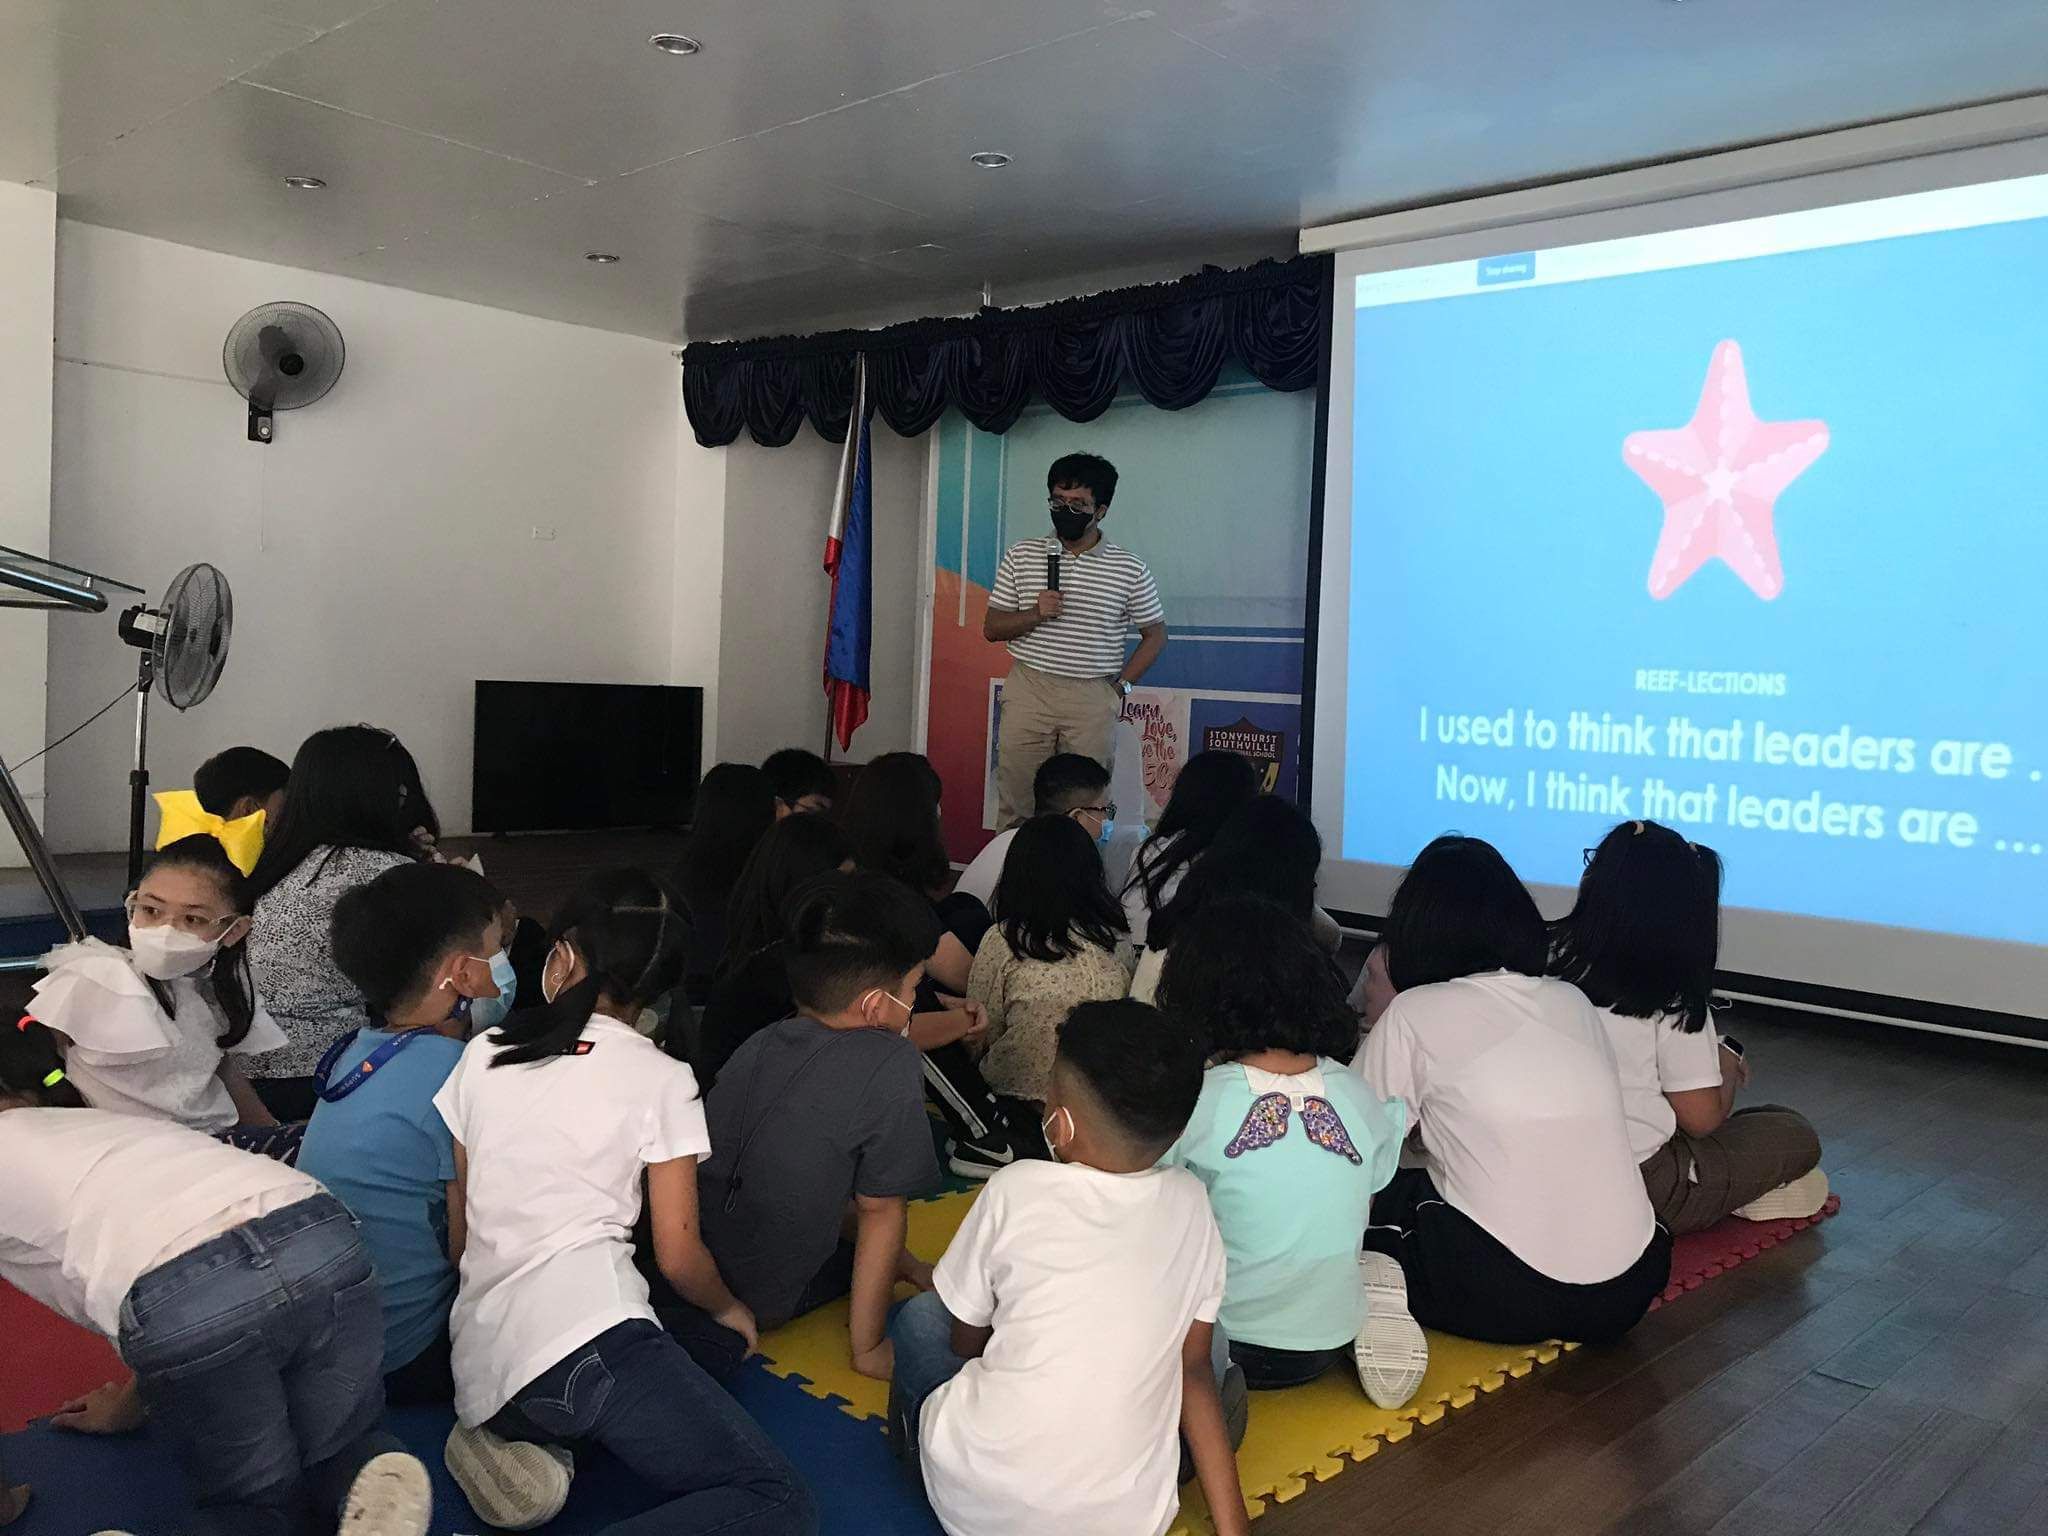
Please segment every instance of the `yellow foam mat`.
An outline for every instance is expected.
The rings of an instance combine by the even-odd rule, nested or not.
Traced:
[[[1553,1342],[1529,1347],[1488,1344],[1430,1331],[1430,1367],[1414,1400],[1391,1412],[1374,1407],[1349,1371],[1333,1371],[1308,1386],[1253,1395],[1248,1433],[1236,1459],[1247,1506],[1255,1516],[1268,1500],[1284,1502],[1303,1494],[1311,1483],[1338,1475],[1348,1460],[1356,1462],[1498,1389],[1578,1346]],[[762,1337],[760,1348],[767,1369],[857,1418],[881,1419],[886,1413],[887,1384],[855,1374],[848,1363],[847,1304],[840,1300]],[[935,1263],[965,1216],[974,1195],[956,1194],[909,1207],[909,1246],[920,1257]],[[1205,1536],[1213,1529],[1198,1487],[1186,1487],[1176,1536]]]
[[[1340,1456],[1359,1462],[1452,1412],[1556,1359],[1577,1345],[1553,1342],[1532,1346],[1503,1346],[1428,1331],[1431,1363],[1422,1385],[1408,1406],[1384,1411],[1370,1403],[1350,1370],[1333,1370],[1307,1386],[1252,1395],[1248,1432],[1236,1458],[1247,1507],[1255,1517],[1268,1499],[1283,1502],[1305,1493],[1311,1481],[1329,1480],[1345,1468]],[[1183,1508],[1174,1536],[1204,1536],[1213,1529],[1198,1486],[1183,1489]]]
[[[849,1364],[848,1303],[843,1299],[813,1311],[760,1338],[760,1353],[767,1370],[796,1384],[813,1396],[832,1403],[856,1418],[884,1419],[886,1412],[888,1384],[856,1373]],[[926,1261],[937,1263],[975,1198],[970,1192],[909,1204],[908,1243],[911,1250]],[[899,1296],[915,1294],[907,1287],[899,1287]]]

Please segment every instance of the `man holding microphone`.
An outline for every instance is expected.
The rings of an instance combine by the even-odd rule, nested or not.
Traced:
[[[984,638],[1006,644],[1014,663],[1004,688],[998,747],[999,823],[1007,829],[1032,815],[1034,777],[1040,764],[1056,752],[1075,752],[1110,766],[1112,731],[1127,692],[1155,661],[1168,639],[1165,618],[1151,571],[1134,554],[1104,540],[1098,528],[1113,498],[1118,478],[1114,466],[1099,456],[1084,453],[1061,456],[1047,472],[1052,536],[1024,540],[1006,550],[991,587]],[[1139,644],[1126,660],[1125,642],[1132,627],[1139,631]]]

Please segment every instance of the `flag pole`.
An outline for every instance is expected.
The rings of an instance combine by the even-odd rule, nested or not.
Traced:
[[[866,421],[866,379],[865,358],[863,354],[856,357],[855,387],[835,499],[835,514],[842,515],[849,511],[859,467],[861,437]],[[829,765],[835,761],[834,744],[837,709],[836,697],[829,685],[825,691],[824,710],[824,760]],[[828,600],[828,651],[830,627],[836,606],[838,575],[834,565],[832,596]]]

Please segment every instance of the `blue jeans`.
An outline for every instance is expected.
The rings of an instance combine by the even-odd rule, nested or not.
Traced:
[[[966,1361],[951,1349],[952,1318],[936,1293],[923,1292],[900,1306],[889,1326],[894,1358],[887,1422],[888,1433],[898,1456],[913,1468],[918,1465],[920,1415],[924,1405],[933,1392],[964,1369]],[[1231,1364],[1228,1341],[1220,1326],[1212,1332],[1212,1365],[1221,1391],[1225,1388]],[[1242,1425],[1233,1426],[1234,1441],[1242,1438]],[[1226,1421],[1232,1416],[1226,1407]]]
[[[521,1389],[486,1426],[499,1437],[545,1444],[600,1444],[647,1483],[674,1497],[656,1508],[606,1528],[606,1536],[812,1536],[819,1522],[813,1497],[788,1461],[737,1403],[655,1322],[636,1319],[614,1325]]]
[[[382,1430],[382,1316],[376,1280],[352,1218],[339,1202],[323,1192],[232,1229],[145,1273],[134,1283],[122,1305],[118,1352],[133,1370],[155,1432],[166,1439],[188,1480],[203,1529],[224,1536],[294,1536],[303,1531],[332,1531],[351,1481],[371,1456],[402,1447]]]

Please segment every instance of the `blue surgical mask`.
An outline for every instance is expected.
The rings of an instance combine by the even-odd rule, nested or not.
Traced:
[[[1102,823],[1096,839],[1099,848],[1106,849],[1110,842],[1116,826],[1115,818],[1105,818]]]
[[[502,949],[490,957],[488,962],[493,982],[499,989],[497,997],[480,997],[470,1000],[469,1016],[473,1030],[495,1029],[511,1011],[517,996],[517,978],[507,951]]]

